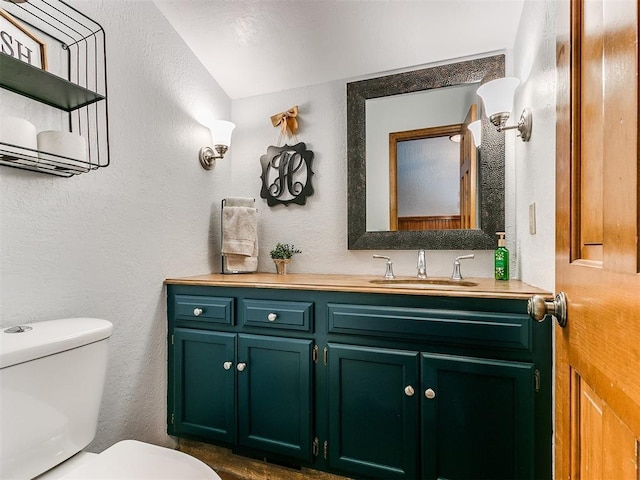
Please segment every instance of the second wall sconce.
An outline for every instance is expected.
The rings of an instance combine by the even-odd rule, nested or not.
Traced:
[[[208,170],[212,169],[217,159],[222,159],[230,146],[231,136],[236,124],[229,121],[221,120],[217,120],[211,126],[211,132],[214,147],[204,146],[200,149],[199,155],[199,159],[202,167]]]
[[[477,89],[477,93],[483,100],[485,111],[491,123],[497,127],[498,133],[506,130],[517,129],[523,142],[528,142],[531,136],[532,122],[532,111],[528,108],[524,109],[517,124],[507,126],[506,123],[510,116],[513,106],[514,93],[520,82],[519,78],[511,77],[505,77],[490,81],[484,84]]]
[[[469,131],[471,131],[476,147],[480,147],[481,145],[481,120],[477,120],[475,121],[470,123],[467,127]]]

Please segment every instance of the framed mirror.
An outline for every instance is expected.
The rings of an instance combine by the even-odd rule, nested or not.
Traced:
[[[367,128],[367,123],[372,124],[372,111],[377,108],[385,113],[385,123],[397,115],[404,117],[410,116],[407,106],[419,104],[423,95],[427,102],[417,109],[432,113],[437,108],[449,114],[456,109],[451,102],[437,106],[429,101],[429,95],[438,93],[439,105],[447,95],[459,97],[461,92],[467,96],[481,84],[504,76],[504,54],[481,58],[348,83],[347,90],[348,198],[348,248],[357,250],[374,249],[389,249],[472,250],[493,249],[497,244],[495,232],[504,230],[504,134],[496,132],[486,118],[482,118],[482,142],[475,155],[477,179],[473,181],[477,187],[473,217],[472,228],[432,228],[425,230],[398,230],[388,210],[393,204],[389,194],[395,194],[397,198],[402,192],[390,192],[389,172],[391,168],[390,143],[391,133],[398,134],[396,127],[377,129]],[[371,203],[377,202],[387,207],[379,217],[387,219],[377,224],[371,221],[378,212],[371,209]],[[458,122],[447,119],[441,126]],[[438,128],[438,125],[429,124],[422,127]],[[375,156],[383,156],[381,162],[375,160]],[[403,186],[398,182],[397,189],[402,190]]]

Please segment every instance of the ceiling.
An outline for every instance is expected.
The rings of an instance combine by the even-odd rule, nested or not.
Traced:
[[[154,0],[155,4],[232,100],[337,80],[354,78],[512,48],[519,22],[524,0]]]

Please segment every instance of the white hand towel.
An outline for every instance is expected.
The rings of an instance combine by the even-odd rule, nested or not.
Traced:
[[[225,256],[225,270],[233,273],[248,272],[253,272],[257,271],[258,267],[258,257],[256,256],[249,257],[240,255],[230,254]]]
[[[254,207],[256,201],[252,198],[242,197],[230,197],[225,199],[225,206],[232,207]]]
[[[227,255],[232,254],[250,257],[257,256],[257,211],[255,208],[243,207],[225,207],[222,210],[222,254]]]

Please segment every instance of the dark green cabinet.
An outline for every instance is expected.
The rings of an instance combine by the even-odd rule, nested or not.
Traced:
[[[235,376],[232,367],[235,357],[236,334],[191,329],[176,328],[173,333],[173,363],[171,370],[173,374],[173,410],[170,424],[173,435],[191,435],[230,443],[234,443],[237,437],[235,399]]]
[[[414,399],[404,391],[417,383],[419,368],[418,352],[404,351],[345,345],[329,344],[328,353],[329,379],[329,421],[328,460],[331,467],[347,472],[368,477],[390,479],[418,479],[419,427],[418,417],[419,405],[415,398],[420,392],[413,392]]]
[[[169,432],[179,436],[190,436],[263,451],[310,462],[312,453],[312,341],[306,340],[217,332],[195,329],[175,328],[172,339],[173,345],[171,390],[173,409]]]
[[[551,323],[533,323],[527,315],[525,299],[448,297],[233,286],[168,285],[169,348],[168,433],[228,447],[237,453],[330,472],[356,479],[534,480],[551,478]]]
[[[422,471],[424,479],[475,480],[500,480],[533,479],[534,425],[535,368],[532,363],[482,359],[470,357],[422,353],[421,358],[421,389]]]
[[[528,363],[487,360],[477,358],[355,346],[329,344],[329,464],[338,469],[368,478],[393,479],[504,479],[531,478],[534,430],[533,417],[525,413],[533,411],[534,385],[534,366]]]
[[[239,334],[238,365],[243,370],[238,372],[238,409],[239,443],[244,446],[307,461],[311,461],[312,447],[312,340],[307,340]]]

